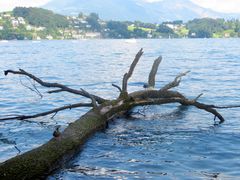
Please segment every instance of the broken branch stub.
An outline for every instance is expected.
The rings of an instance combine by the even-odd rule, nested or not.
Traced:
[[[125,73],[123,77],[122,88],[122,93],[127,93],[127,84],[129,79],[132,75],[133,72],[135,68],[143,53],[143,50],[142,47],[136,55],[129,69],[128,73]]]
[[[121,94],[122,90],[118,85],[117,85],[112,83],[112,86],[118,89]]]
[[[152,66],[152,68],[149,74],[148,81],[148,88],[154,88],[155,86],[155,77],[158,70],[159,64],[160,64],[162,60],[162,56],[159,56],[154,62]]]

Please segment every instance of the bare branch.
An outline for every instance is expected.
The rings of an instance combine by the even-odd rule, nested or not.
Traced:
[[[70,93],[77,94],[83,96],[87,98],[90,98],[89,94],[87,94],[82,91],[70,88],[64,85],[57,83],[51,83],[43,81],[39,78],[21,69],[19,69],[19,71],[8,70],[4,71],[4,74],[7,75],[10,73],[15,74],[24,75],[32,79],[41,85],[45,87],[52,88],[57,88],[61,89],[56,91],[59,92],[65,91]],[[106,100],[98,96],[92,95],[96,100],[99,104],[100,104],[106,101]],[[55,90],[54,92],[56,92]]]
[[[235,108],[239,108],[240,106],[240,105],[232,105],[224,106],[220,106],[210,105],[210,107],[218,109],[224,109]]]
[[[240,106],[240,105],[229,105],[221,106],[211,105],[207,105],[211,108],[220,109],[226,109],[235,108],[239,108]],[[191,101],[195,102],[204,94],[202,93],[200,94],[193,100]]]
[[[64,110],[69,109],[71,109],[81,107],[91,107],[93,106],[92,103],[77,103],[75,104],[68,105],[61,107],[57,108],[52,110],[40,113],[32,115],[19,115],[11,117],[1,118],[0,121],[11,120],[23,120],[28,119],[35,118],[48,115],[50,114],[57,113]]]
[[[122,90],[118,85],[114,84],[112,84],[112,86],[118,89],[121,94]]]
[[[52,94],[52,93],[56,93],[63,92],[63,90],[61,89],[56,89],[58,90],[53,90],[47,91],[47,93]]]
[[[222,123],[225,121],[221,114],[216,110],[211,107],[211,106],[201,103],[197,102],[193,102],[192,104],[190,102],[189,105],[192,105],[196,107],[200,109],[202,109],[206,111],[211,113],[217,117],[219,117],[217,118],[221,121],[219,122]]]
[[[195,102],[204,94],[202,93],[198,95],[193,101]]]
[[[26,85],[22,82],[21,77],[20,80],[21,85],[30,90],[34,92],[41,97],[40,98],[44,97],[43,96],[39,90],[37,88],[35,84],[31,82],[31,79],[28,79],[30,83],[32,86],[33,87],[30,87]]]
[[[175,97],[171,98],[171,97],[169,98],[149,98],[141,100],[138,100],[138,105],[148,105],[159,104],[157,105],[164,104],[173,103],[177,102],[183,105],[188,106],[194,106],[198,108],[198,109],[202,109],[213,114],[215,116],[220,120],[220,123],[223,123],[225,121],[221,114],[215,110],[212,106],[213,105],[202,104],[204,103],[195,102],[191,100],[186,99],[186,98]]]
[[[161,91],[166,91],[172,88],[176,87],[180,84],[181,80],[181,78],[189,73],[191,71],[187,71],[185,72],[180,74],[174,79],[175,80],[171,82],[166,85],[159,90]]]
[[[96,108],[98,107],[96,101],[96,100],[93,95],[92,95],[83,89],[81,89],[83,93],[84,92],[87,96],[89,96],[92,102],[93,108],[97,109]]]
[[[127,92],[127,82],[132,75],[133,72],[139,60],[143,53],[143,50],[142,47],[136,55],[129,69],[128,73],[125,73],[123,79],[122,90],[123,92]]]
[[[159,64],[160,64],[162,60],[162,56],[161,56],[157,58],[154,62],[152,66],[151,72],[150,72],[148,80],[148,87],[153,87],[154,89],[155,85],[155,77],[158,70]]]

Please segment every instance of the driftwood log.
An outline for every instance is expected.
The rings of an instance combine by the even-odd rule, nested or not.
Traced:
[[[50,93],[54,93],[67,92],[82,96],[91,99],[91,103],[79,103],[66,106],[45,112],[33,115],[22,115],[0,119],[1,121],[6,120],[25,120],[51,114],[55,114],[61,110],[82,107],[92,107],[89,111],[77,120],[69,125],[60,135],[59,137],[54,137],[44,144],[37,148],[10,159],[0,164],[0,179],[44,179],[51,173],[66,163],[76,154],[87,139],[90,136],[98,130],[106,128],[108,121],[119,115],[123,115],[134,107],[138,106],[153,105],[158,105],[172,103],[178,103],[185,106],[194,106],[199,109],[201,109],[213,114],[214,118],[218,118],[220,123],[224,122],[224,118],[222,116],[215,108],[227,108],[240,107],[238,106],[230,106],[220,107],[222,106],[209,105],[198,102],[199,97],[203,94],[198,95],[195,99],[189,99],[182,94],[176,91],[172,91],[171,89],[179,85],[182,77],[186,75],[189,71],[180,74],[171,82],[159,89],[154,89],[155,83],[155,76],[162,57],[157,58],[154,62],[148,78],[148,82],[145,86],[145,89],[130,93],[127,90],[127,84],[134,71],[134,69],[143,53],[142,48],[137,54],[127,73],[124,74],[122,83],[122,87],[112,84],[115,87],[120,91],[119,97],[113,100],[109,100],[89,93],[83,89],[79,90],[70,88],[62,84],[45,82],[39,78],[21,69],[17,71],[9,70],[4,71],[5,75],[14,74],[25,76],[33,80],[42,86],[53,89],[47,92]]]

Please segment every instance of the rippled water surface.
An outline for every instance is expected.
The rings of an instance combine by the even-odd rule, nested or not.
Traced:
[[[181,72],[191,70],[187,77],[183,77],[181,85],[176,89],[192,99],[201,93],[205,93],[199,100],[205,103],[221,105],[240,104],[240,39],[178,39],[170,40],[137,40],[137,43],[129,43],[124,40],[47,41],[36,42],[24,41],[0,42],[0,70],[22,68],[50,82],[60,82],[75,88],[83,88],[106,98],[116,98],[118,94],[117,90],[111,86],[112,82],[120,85],[122,76],[126,71],[138,50],[142,47],[145,52],[134,73],[129,84],[129,91],[139,90],[146,81],[153,61],[157,56],[162,55],[163,59],[157,75],[156,87],[161,87]],[[75,179],[79,178],[86,179],[144,179],[148,178],[159,179],[240,179],[240,116],[239,109],[229,109],[219,110],[226,120],[223,124],[215,126],[213,115],[191,107],[182,107],[177,104],[160,106],[150,106],[136,108],[132,117],[127,119],[117,119],[110,123],[110,128],[103,132],[99,132],[90,139],[79,154],[61,170],[52,175],[48,179]],[[6,121],[0,122],[0,163],[19,154],[16,147],[23,153],[49,140],[56,125],[61,125],[63,130],[71,122],[88,110],[87,107],[58,113],[53,119],[49,116],[35,119],[34,123],[14,121]],[[78,102],[88,102],[83,98],[66,93],[60,94],[46,94],[47,89],[37,86],[40,92],[44,95],[42,99],[35,93],[26,88],[22,84],[30,86],[31,82],[23,77],[10,75],[6,77],[2,74],[0,78],[0,107],[1,117],[11,114],[31,114]],[[136,112],[144,113],[144,116]]]

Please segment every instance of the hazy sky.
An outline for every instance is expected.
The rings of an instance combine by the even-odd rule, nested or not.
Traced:
[[[240,0],[190,0],[193,2],[203,7],[212,9],[216,11],[230,13],[236,12],[234,13],[240,13]],[[4,11],[11,10],[15,7],[18,6],[27,6],[25,7],[34,6],[41,6],[52,0],[0,0],[0,11]],[[162,1],[160,0],[144,0],[147,1],[151,2],[158,1]],[[100,1],[102,0],[98,0]]]
[[[52,0],[0,0],[0,11],[5,11],[12,10],[14,7],[19,6],[27,6],[25,7],[33,6],[37,6],[35,7],[43,5]]]
[[[212,9],[216,11],[230,13],[240,13],[240,0],[190,0],[193,2],[203,7]]]

